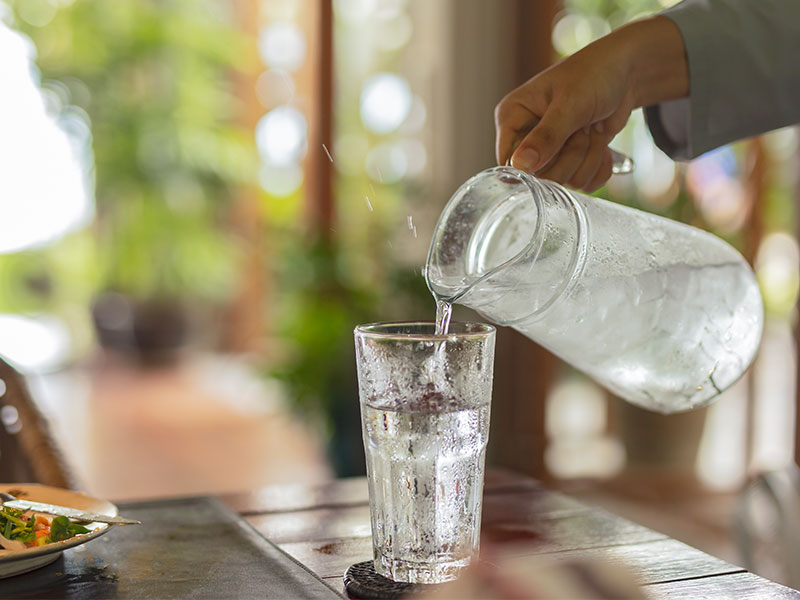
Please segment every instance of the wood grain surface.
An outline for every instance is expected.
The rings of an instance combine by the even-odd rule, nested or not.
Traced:
[[[584,504],[566,495],[551,491],[529,477],[502,470],[489,470],[487,474],[484,495],[482,531],[482,558],[502,556],[505,561],[548,560],[558,562],[579,559],[595,560],[622,565],[641,583],[649,598],[800,598],[799,592],[772,582],[653,530],[601,509]],[[331,587],[344,593],[341,581],[344,570],[352,564],[372,558],[368,495],[366,478],[351,478],[316,486],[275,486],[245,494],[227,496],[222,499],[238,512],[259,532],[328,583]]]

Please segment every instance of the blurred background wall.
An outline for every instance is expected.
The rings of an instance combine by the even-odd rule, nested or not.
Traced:
[[[101,444],[112,446],[125,436],[111,432],[121,419],[149,418],[127,436],[149,447],[171,438],[176,467],[163,460],[164,480],[183,482],[175,493],[363,473],[351,331],[357,323],[393,319],[433,319],[434,306],[420,273],[435,220],[450,194],[469,176],[494,164],[493,108],[503,95],[541,69],[631,19],[675,3],[671,0],[251,0],[1,0],[0,105],[0,353],[29,376],[90,485],[128,495],[156,494],[153,456],[138,455],[137,477],[111,486],[96,463]],[[532,343],[508,330],[499,331],[490,459],[611,505],[638,508],[643,519],[709,540],[729,540],[734,503],[755,473],[788,469],[795,463],[796,373],[795,328],[799,262],[796,229],[798,134],[794,127],[720,149],[687,164],[675,164],[654,147],[638,111],[613,144],[635,158],[635,174],[616,177],[597,195],[711,230],[737,246],[755,266],[767,309],[766,331],[759,359],[746,377],[708,409],[668,417],[651,414],[621,402]],[[215,475],[226,468],[211,457],[265,414],[282,414],[279,429],[296,431],[290,442],[263,445],[275,430],[254,429],[233,462],[283,466],[220,481]]]

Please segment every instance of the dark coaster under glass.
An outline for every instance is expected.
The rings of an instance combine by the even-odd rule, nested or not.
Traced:
[[[371,560],[354,564],[347,568],[344,574],[344,583],[347,593],[352,597],[367,600],[395,600],[402,596],[417,595],[435,588],[441,584],[425,584],[397,582],[377,573],[374,568],[374,564]]]

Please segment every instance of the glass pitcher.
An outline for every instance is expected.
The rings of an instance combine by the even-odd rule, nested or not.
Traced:
[[[434,232],[425,271],[426,283],[436,299],[471,307],[496,324],[511,326],[585,373],[617,395],[634,404],[666,414],[704,406],[740,378],[755,357],[763,327],[763,303],[751,268],[735,249],[712,234],[687,225],[576,192],[508,167],[497,167],[481,172],[462,185],[445,206]]]

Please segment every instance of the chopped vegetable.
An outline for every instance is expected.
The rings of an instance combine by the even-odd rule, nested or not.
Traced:
[[[50,542],[61,541],[71,538],[78,534],[90,532],[87,528],[72,522],[66,516],[57,516],[52,521],[50,527]]]
[[[65,540],[80,534],[89,533],[89,529],[62,516],[58,516],[51,519],[44,515],[2,506],[0,510],[0,545],[7,550],[16,550]]]

